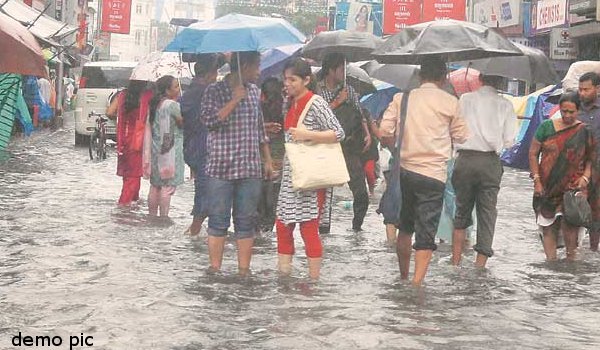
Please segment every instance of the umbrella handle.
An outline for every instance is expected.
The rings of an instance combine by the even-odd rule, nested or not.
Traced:
[[[240,84],[244,85],[243,84],[243,80],[241,72],[241,67],[240,63],[239,52],[236,53],[238,76],[239,76]]]

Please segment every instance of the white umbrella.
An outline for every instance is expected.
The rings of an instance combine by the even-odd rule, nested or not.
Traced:
[[[176,78],[193,78],[192,71],[194,63],[189,64],[181,61],[178,53],[168,52],[155,52],[143,58],[133,70],[130,80],[138,80],[156,82],[161,76],[170,75]]]

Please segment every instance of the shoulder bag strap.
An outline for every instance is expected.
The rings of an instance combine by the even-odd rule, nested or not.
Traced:
[[[401,105],[399,125],[398,124],[399,129],[397,134],[395,146],[396,152],[396,158],[399,163],[400,159],[401,148],[403,137],[405,126],[406,118],[407,114],[408,100],[410,94],[410,90],[403,93],[401,101]]]
[[[306,128],[303,123],[304,120],[306,115],[310,109],[314,101],[317,97],[317,96],[315,93],[309,100],[305,106],[299,118],[298,123],[296,127],[298,128],[302,128],[306,129]]]

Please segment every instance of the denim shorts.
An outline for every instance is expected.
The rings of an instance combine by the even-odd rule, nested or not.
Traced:
[[[262,188],[262,179],[256,179],[225,180],[214,178],[208,178],[207,184],[208,194],[207,202],[208,204],[208,234],[217,237],[225,237],[229,228],[233,212],[233,221],[234,225],[235,239],[253,238],[258,230],[258,212],[257,210]]]
[[[194,206],[192,210],[191,215],[200,217],[204,217],[208,216],[208,207],[209,203],[207,203],[208,195],[208,181],[209,179],[206,175],[203,169],[200,171],[195,173],[194,185],[195,189],[194,198]]]

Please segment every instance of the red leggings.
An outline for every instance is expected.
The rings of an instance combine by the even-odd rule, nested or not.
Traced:
[[[121,195],[118,204],[123,205],[127,205],[131,204],[131,202],[139,200],[139,194],[141,182],[141,177],[123,177],[123,185]]]
[[[369,160],[365,162],[364,167],[365,174],[369,189],[372,192],[375,187],[377,177],[376,179],[375,164],[376,166],[375,160]]]
[[[319,217],[318,217],[309,221],[300,223],[300,227],[301,235],[305,244],[306,256],[310,258],[318,258],[322,257],[322,244],[318,233],[319,225]],[[277,218],[276,223],[278,253],[281,254],[293,255],[295,251],[293,234],[296,224],[294,223],[286,225]],[[325,200],[326,190],[319,190],[317,193],[317,204],[320,211],[323,207]]]

